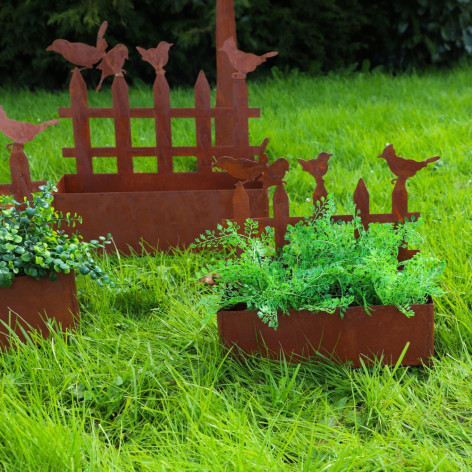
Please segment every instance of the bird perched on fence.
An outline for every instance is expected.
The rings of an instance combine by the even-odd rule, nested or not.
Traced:
[[[317,180],[322,179],[328,170],[328,162],[332,154],[324,152],[321,152],[316,159],[312,159],[307,161],[301,159],[297,159],[301,165],[304,171],[309,173]]]
[[[233,78],[238,79],[245,79],[247,74],[248,73],[254,71],[261,63],[265,62],[268,58],[276,56],[279,53],[275,51],[258,56],[254,54],[244,52],[237,49],[235,39],[232,37],[226,39],[219,51],[222,51],[226,53],[230,62],[237,72],[233,73]]]
[[[101,25],[98,32],[96,46],[92,46],[78,42],[70,42],[64,39],[58,39],[45,49],[48,51],[53,51],[62,55],[65,59],[74,64],[83,68],[91,68],[105,56],[105,52],[108,45],[106,41],[103,37],[109,23],[105,20]]]
[[[9,118],[1,105],[0,106],[0,130],[10,139],[14,141],[14,143],[23,144],[34,139],[34,137],[48,127],[59,123],[58,119],[51,120],[38,124],[17,121]]]
[[[136,48],[141,55],[143,60],[148,62],[154,67],[156,74],[164,74],[165,72],[164,68],[168,61],[169,56],[168,54],[169,50],[173,45],[173,43],[169,43],[165,41],[162,41],[158,43],[157,47],[146,50],[138,46]]]
[[[385,148],[382,153],[378,158],[384,158],[386,161],[391,171],[398,177],[398,180],[404,181],[408,178],[412,177],[420,170],[427,166],[428,163],[434,162],[440,159],[440,156],[435,156],[422,161],[416,161],[409,159],[405,159],[396,155],[395,151],[392,144],[388,144]],[[397,179],[393,179],[392,183],[396,181]]]
[[[244,180],[243,184],[257,179],[262,174],[266,167],[266,165],[255,160],[240,158],[235,158],[228,156],[222,156],[217,159],[213,166],[226,170],[230,174],[237,179]]]
[[[105,78],[111,75],[122,76],[124,71],[123,68],[124,63],[128,58],[128,49],[122,44],[118,44],[108,51],[96,68],[102,71],[101,79],[96,89],[97,93],[101,89],[101,85]]]
[[[289,162],[284,158],[279,158],[274,162],[264,168],[262,175],[259,179],[262,183],[264,189],[272,186],[276,186],[282,183],[284,177],[286,173],[289,169]]]

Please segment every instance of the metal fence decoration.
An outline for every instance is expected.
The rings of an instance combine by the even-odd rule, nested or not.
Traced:
[[[293,225],[307,218],[304,217],[290,217],[289,212],[289,201],[282,176],[288,169],[288,163],[285,159],[281,158],[274,162],[273,166],[280,163],[277,167],[284,171],[276,173],[277,178],[273,178],[274,173],[271,169],[271,165],[263,164],[253,171],[254,165],[250,166],[247,162],[234,160],[230,161],[226,158],[221,158],[216,163],[241,180],[235,190],[233,198],[234,220],[242,229],[247,218],[251,218],[259,223],[260,230],[269,226],[274,228],[275,246],[279,249],[286,244],[285,237],[288,224]],[[396,177],[391,182],[395,184],[392,194],[392,211],[388,213],[370,213],[369,193],[363,179],[359,179],[353,198],[356,210],[365,229],[372,223],[401,223],[406,219],[419,218],[420,212],[409,212],[408,207],[408,195],[406,187],[406,181],[429,163],[437,161],[441,157],[437,156],[421,161],[405,159],[397,155],[391,143],[383,151],[378,157],[386,160],[389,167]],[[273,198],[273,217],[256,218],[251,215],[247,193],[244,184],[255,179],[264,182],[268,182],[268,186],[276,186]],[[308,161],[298,159],[304,170],[310,173],[316,179],[316,186],[313,195],[313,201],[316,206],[321,204],[328,194],[323,177],[328,170],[328,162],[331,155],[323,152],[315,159]],[[399,262],[410,258],[419,251],[401,247],[398,256]],[[352,221],[353,215],[333,215],[333,221]]]
[[[109,49],[105,36],[108,26],[106,20],[99,28],[95,45],[69,42],[63,39],[56,40],[46,49],[60,54],[74,66],[69,86],[70,106],[59,108],[59,117],[72,120],[74,145],[62,149],[62,157],[76,159],[76,173],[63,175],[57,185],[54,204],[59,211],[77,213],[84,219],[81,231],[85,238],[93,239],[109,232],[113,235],[117,248],[127,253],[130,247],[139,251],[142,240],[159,249],[190,244],[205,229],[215,227],[222,218],[232,216],[232,195],[237,179],[225,172],[217,172],[213,164],[216,159],[225,156],[252,161],[266,159],[267,138],[260,145],[251,145],[249,138],[249,120],[260,116],[260,109],[249,107],[246,75],[277,52],[272,52],[257,56],[237,49],[233,0],[216,0],[217,93],[215,106],[212,106],[210,86],[203,71],[199,73],[194,88],[194,107],[171,107],[170,89],[166,76],[165,68],[172,55],[173,42],[161,41],[154,47],[147,49],[137,46],[137,54],[155,70],[152,103],[147,107],[131,107],[125,73],[128,48],[121,43]],[[95,69],[101,73],[97,92],[108,77],[112,77],[111,94],[113,103],[108,107],[89,107],[87,87],[82,75],[83,69]],[[92,119],[113,119],[115,145],[101,147],[92,145],[90,123]],[[133,146],[132,119],[152,120],[155,132],[155,145]],[[195,122],[195,142],[179,147],[173,143],[172,120],[191,119]],[[268,199],[265,185],[259,182],[247,185],[252,211],[260,217],[268,215]],[[174,165],[176,157],[193,157],[196,162],[196,170],[187,172],[177,172]],[[100,173],[94,170],[95,159],[110,158],[116,160],[116,172]],[[135,158],[155,159],[157,171],[144,173],[136,171]]]
[[[11,178],[11,184],[4,184],[0,185],[0,194],[5,195],[13,195],[16,201],[21,202],[25,199],[32,200],[32,193],[38,191],[40,186],[45,184],[45,181],[32,181],[31,178],[29,164],[27,157],[24,151],[24,144],[33,140],[35,136],[43,131],[49,126],[58,124],[59,120],[51,120],[37,124],[17,121],[8,117],[2,106],[0,106],[0,130],[13,142],[7,145],[7,149],[11,149],[9,163]]]

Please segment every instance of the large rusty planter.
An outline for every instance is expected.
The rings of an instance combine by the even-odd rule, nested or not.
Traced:
[[[68,274],[60,273],[56,281],[52,282],[47,278],[37,280],[28,276],[16,277],[9,288],[0,288],[0,320],[10,326],[20,338],[24,340],[21,328],[28,331],[32,328],[40,331],[43,336],[47,336],[48,332],[45,325],[46,318],[54,319],[62,329],[72,328],[79,315],[79,311],[74,274]],[[0,347],[9,347],[8,336],[8,329],[2,324],[0,328]]]
[[[372,306],[371,316],[367,314],[364,308],[356,306],[348,308],[342,320],[338,311],[332,314],[324,312],[313,313],[307,310],[299,311],[290,310],[290,316],[279,316],[279,326],[277,330],[269,327],[260,320],[256,311],[219,311],[217,318],[219,333],[226,348],[234,347],[234,353],[251,354],[260,352],[264,357],[279,359],[283,357],[296,362],[309,357],[322,359],[327,358],[339,363],[350,363],[359,368],[361,359],[368,365],[375,358],[382,358],[383,365],[396,363],[408,342],[409,346],[402,360],[401,365],[413,365],[430,364],[434,351],[434,304],[432,302],[422,305],[412,305],[415,316],[408,318],[392,306]]]
[[[232,201],[236,179],[225,173],[215,173],[206,178],[195,173],[177,175],[147,174],[135,175],[124,178],[118,175],[96,174],[91,182],[85,183],[76,175],[63,175],[57,186],[59,192],[55,194],[54,203],[55,209],[64,213],[68,212],[80,214],[84,222],[79,229],[85,240],[95,239],[99,236],[111,233],[118,249],[125,253],[129,253],[131,248],[140,252],[142,241],[146,249],[154,249],[165,250],[171,247],[186,247],[207,229],[215,229],[217,224],[232,214],[233,210]],[[268,216],[268,201],[267,192],[261,188],[261,184],[254,184],[248,188],[250,204],[253,212],[260,217]],[[188,190],[176,190],[180,186]]]

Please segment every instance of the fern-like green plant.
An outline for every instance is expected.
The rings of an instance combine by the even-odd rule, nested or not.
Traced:
[[[394,305],[407,316],[413,315],[410,305],[426,302],[429,296],[442,294],[439,283],[444,267],[443,262],[419,253],[409,260],[400,263],[397,259],[398,251],[406,242],[417,245],[421,239],[417,230],[418,221],[407,221],[403,224],[372,224],[365,230],[359,217],[354,215],[351,222],[333,221],[334,203],[329,197],[317,210],[317,215],[288,228],[286,238],[288,243],[278,253],[275,249],[271,227],[258,236],[257,222],[247,220],[243,234],[236,223],[228,222],[226,227],[219,225],[216,231],[208,231],[197,239],[195,245],[201,248],[220,248],[228,256],[207,267],[210,272],[218,275],[217,284],[212,287],[213,293],[210,297],[221,308],[231,308],[243,302],[250,310],[257,309],[259,317],[271,327],[278,328],[277,312],[288,314],[289,309],[333,312],[338,308],[342,317],[348,306],[363,305],[367,310],[374,305]]]

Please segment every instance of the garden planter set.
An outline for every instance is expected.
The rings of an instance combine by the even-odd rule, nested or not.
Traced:
[[[360,366],[362,361],[368,365],[377,357],[384,364],[394,364],[399,361],[403,365],[429,364],[434,353],[434,305],[430,297],[428,303],[410,305],[413,316],[408,317],[393,306],[371,306],[367,309],[363,306],[349,306],[342,316],[338,308],[333,314],[322,311],[290,310],[288,314],[277,312],[278,326],[276,330],[261,321],[257,311],[245,309],[238,306],[220,310],[217,314],[218,329],[224,346],[236,355],[260,354],[273,359],[284,358],[293,361],[309,358],[328,359],[343,363],[348,362],[355,366]],[[361,178],[354,193],[356,212],[360,217],[362,226],[367,229],[371,223],[391,223],[395,225],[419,217],[419,213],[408,212],[408,198],[405,181],[429,163],[438,160],[437,156],[421,162],[406,160],[396,155],[393,146],[389,144],[379,157],[383,157],[396,177],[392,197],[392,212],[384,214],[371,214],[369,204],[369,193]],[[274,229],[275,248],[279,251],[288,243],[285,239],[288,226],[303,222],[305,218],[289,217],[289,203],[282,179],[288,169],[288,163],[280,159],[273,164],[261,168],[260,180],[276,187],[273,203],[274,218],[251,218],[248,196],[242,184],[236,188],[233,200],[235,219],[241,230],[249,217],[255,221],[261,234],[263,228],[271,225]],[[329,154],[322,152],[317,159],[308,162],[299,160],[305,170],[315,178],[317,184],[313,196],[315,207],[323,206],[327,194],[323,177],[328,169]],[[220,165],[248,180],[254,166],[224,159]],[[403,243],[398,250],[398,262],[404,264],[419,251],[407,249]],[[333,215],[331,222],[353,222],[353,215]],[[245,280],[240,279],[229,290],[235,290],[239,284],[247,284]],[[209,279],[211,284],[218,283],[216,276]],[[258,283],[263,279],[261,274]]]
[[[249,217],[258,222],[260,228],[274,226],[276,249],[284,247],[287,226],[304,219],[291,217],[283,180],[289,164],[284,158],[269,164],[265,151],[267,139],[259,146],[249,145],[248,119],[260,116],[259,109],[249,108],[246,75],[276,52],[261,56],[247,55],[237,50],[232,0],[217,0],[217,54],[218,70],[216,107],[211,107],[209,85],[203,72],[199,74],[194,91],[196,105],[192,108],[172,108],[164,69],[171,44],[163,42],[148,51],[138,48],[143,58],[155,68],[156,76],[153,88],[153,105],[147,108],[130,108],[127,85],[122,71],[128,52],[122,44],[108,50],[104,35],[108,24],[103,23],[98,34],[96,48],[75,42],[65,50],[63,40],[56,40],[48,49],[59,53],[76,66],[90,68],[99,61],[103,79],[112,74],[112,106],[108,108],[88,107],[88,91],[79,68],[73,69],[70,85],[70,108],[59,108],[59,117],[72,120],[74,146],[63,150],[63,157],[76,159],[76,173],[61,176],[54,198],[54,207],[61,212],[81,215],[84,221],[79,230],[86,241],[111,232],[117,249],[123,253],[140,250],[142,246],[151,251],[188,246],[197,236],[231,218],[242,227]],[[290,316],[280,316],[277,331],[263,323],[255,311],[232,309],[219,311],[217,317],[219,332],[224,346],[240,354],[260,353],[274,359],[285,358],[295,361],[310,357],[326,358],[359,366],[362,359],[368,363],[376,357],[388,364],[401,360],[403,365],[429,364],[434,351],[433,338],[434,307],[431,300],[428,304],[411,306],[415,316],[408,318],[391,306],[373,306],[369,315],[363,307],[349,306],[342,320],[338,311],[331,313],[290,310]],[[73,327],[79,315],[73,274],[61,274],[55,283],[45,279],[38,281],[30,277],[17,277],[11,287],[0,289],[0,319],[19,333],[26,324],[45,333],[44,318],[54,318],[64,329]],[[387,147],[382,155],[397,178],[392,195],[392,212],[387,214],[370,214],[368,191],[361,178],[354,194],[354,201],[365,228],[374,222],[395,224],[420,214],[408,212],[406,181],[435,158],[413,164],[396,156],[393,147]],[[0,186],[0,193],[13,193],[18,201],[38,190],[39,182],[31,182],[23,145],[55,120],[24,135],[6,135],[14,141],[10,162],[13,184]],[[90,134],[90,119],[114,119],[115,145],[111,147],[93,147]],[[156,146],[132,146],[131,121],[135,118],[154,120],[156,133]],[[190,118],[195,119],[196,143],[191,146],[173,146],[171,119]],[[318,183],[312,199],[317,203],[327,196],[323,178],[328,168],[329,154],[322,153],[319,158],[302,164]],[[173,158],[177,156],[196,156],[196,172],[174,172]],[[133,158],[144,156],[156,159],[156,173],[136,173],[133,167]],[[98,174],[93,169],[93,158],[113,158],[116,162],[117,173]],[[275,185],[273,218],[269,217],[268,189]],[[398,260],[406,261],[417,252],[402,248]],[[98,59],[84,60],[84,51],[92,51]],[[353,216],[337,215],[337,220],[350,221]],[[7,345],[6,337],[1,333],[0,344]]]

